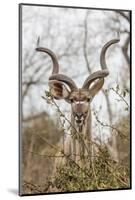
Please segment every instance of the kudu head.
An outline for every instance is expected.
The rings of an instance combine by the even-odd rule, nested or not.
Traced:
[[[109,75],[109,72],[106,63],[105,57],[106,51],[108,47],[115,43],[119,42],[119,39],[113,39],[105,44],[101,50],[100,59],[101,70],[95,72],[88,76],[86,80],[84,82],[82,88],[78,88],[73,80],[69,77],[63,74],[59,74],[59,66],[58,61],[55,54],[50,50],[49,49],[40,47],[36,48],[37,51],[45,52],[45,53],[49,54],[52,60],[53,64],[53,69],[52,74],[49,78],[49,85],[51,94],[56,100],[64,99],[69,103],[71,104],[72,111],[72,115],[76,124],[79,126],[83,125],[88,113],[89,109],[90,103],[95,95],[99,92],[102,87],[104,83],[104,78]]]

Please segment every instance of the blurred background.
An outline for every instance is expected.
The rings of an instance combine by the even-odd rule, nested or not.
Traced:
[[[36,185],[43,185],[51,176],[54,161],[54,157],[49,155],[54,155],[56,150],[50,145],[57,145],[63,135],[63,128],[59,123],[59,115],[54,107],[49,104],[41,97],[48,88],[48,79],[52,71],[52,63],[50,58],[47,54],[35,51],[39,37],[39,46],[45,47],[51,49],[57,56],[60,66],[60,73],[70,76],[80,88],[88,75],[100,69],[100,53],[104,44],[110,40],[117,38],[119,32],[120,42],[109,48],[106,55],[106,59],[110,74],[105,80],[103,88],[94,99],[91,106],[92,110],[92,128],[93,138],[100,143],[105,143],[112,158],[117,161],[129,166],[130,150],[130,12],[105,10],[87,9],[60,8],[56,7],[25,6],[22,6],[22,132],[22,143],[21,147],[22,153],[22,169],[23,191],[25,193],[31,192],[28,187],[27,182]],[[57,102],[62,112],[70,119],[70,105],[61,100]],[[65,133],[68,126],[65,122]]]

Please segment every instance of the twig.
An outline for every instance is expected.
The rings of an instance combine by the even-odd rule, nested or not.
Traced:
[[[62,112],[57,104],[54,100],[50,93],[46,91],[45,93],[47,97],[47,98],[43,96],[41,97],[45,100],[46,100],[47,102],[49,97],[49,102],[53,103],[53,106],[54,104],[57,109],[58,113],[60,113],[60,117],[62,117],[68,122],[70,126],[74,129],[75,133],[73,135],[73,131],[72,134],[73,136],[77,135],[79,140],[80,138],[83,143],[86,149],[88,154],[89,154],[89,150],[86,144],[85,143],[82,135],[78,133],[78,132],[75,127],[74,127],[70,121]]]
[[[114,127],[111,125],[106,124],[100,121],[95,111],[94,114],[94,115],[98,123],[102,126],[110,128],[118,133],[121,137],[122,138],[127,139],[125,140],[130,140],[128,138],[115,127]]]
[[[130,107],[129,105],[124,98],[118,91],[113,88],[109,88],[116,93],[122,100],[127,106],[129,109]]]

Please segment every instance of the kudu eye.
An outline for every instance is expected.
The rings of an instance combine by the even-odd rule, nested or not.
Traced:
[[[74,101],[73,97],[72,99],[71,97],[70,102],[73,103]]]
[[[89,97],[88,99],[87,97],[87,102],[91,102],[92,98],[93,97]]]

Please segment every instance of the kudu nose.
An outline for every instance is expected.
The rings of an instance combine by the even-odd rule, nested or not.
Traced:
[[[81,113],[76,113],[76,117],[79,119],[84,115]]]
[[[76,123],[79,124],[83,121],[82,120],[83,114],[81,113],[76,113],[75,119],[76,117]]]

